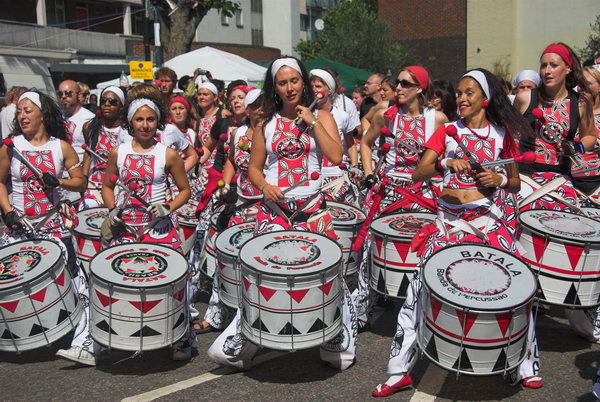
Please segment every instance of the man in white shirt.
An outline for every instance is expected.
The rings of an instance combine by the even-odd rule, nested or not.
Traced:
[[[14,127],[13,126],[16,110],[16,105],[20,96],[25,92],[26,92],[27,88],[19,86],[15,86],[10,88],[5,97],[5,101],[7,106],[0,111],[0,139],[7,138],[12,131]]]
[[[83,160],[83,148],[81,147],[84,142],[84,139],[82,130],[84,123],[96,117],[93,113],[83,107],[79,100],[79,95],[80,89],[78,83],[72,80],[66,80],[60,83],[58,93],[65,117],[67,120],[67,127],[70,137],[70,143],[78,154],[80,161]]]

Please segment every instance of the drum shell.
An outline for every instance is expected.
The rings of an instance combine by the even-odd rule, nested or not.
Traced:
[[[583,215],[587,216],[595,220],[600,221],[600,208],[584,207],[585,208],[581,208]]]
[[[334,229],[339,238],[338,238],[337,242],[340,246],[342,248],[343,258],[342,268],[344,276],[348,276],[358,272],[362,255],[360,251],[353,252],[351,249],[354,240],[366,218],[362,212],[353,207],[337,202],[329,201],[327,204],[329,208],[352,209],[352,210],[356,209],[355,215],[358,217],[351,222],[346,222],[336,219],[334,214],[332,214],[332,220]]]
[[[19,352],[47,346],[63,337],[76,327],[82,314],[82,307],[70,274],[61,257],[52,267],[33,280],[11,288],[0,290],[0,351]],[[22,243],[32,243],[27,240]]]
[[[190,199],[186,204],[177,210],[178,223],[182,230],[182,248],[184,255],[187,255],[193,248],[196,238],[197,229],[199,222],[195,215],[197,201]]]
[[[99,227],[92,227],[87,224],[87,220],[95,216],[102,214],[102,218],[108,214],[108,209],[104,207],[97,207],[84,210],[77,213],[79,224],[73,229],[75,242],[74,243],[76,254],[86,274],[89,274],[90,263],[92,259],[101,249],[101,234],[100,225],[96,225]],[[102,224],[101,220],[99,221],[94,221]]]
[[[215,244],[216,237],[218,236],[217,227],[217,221],[218,215],[216,212],[211,218],[211,224],[205,238],[203,248],[201,252],[199,265],[201,272],[207,276],[212,278],[216,272],[217,264]]]

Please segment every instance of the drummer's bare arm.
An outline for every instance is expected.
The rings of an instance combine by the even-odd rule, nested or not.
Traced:
[[[310,124],[314,121],[316,121],[313,127],[315,138],[322,153],[330,162],[336,165],[342,162],[343,148],[339,137],[337,125],[332,115],[328,112],[324,110],[319,110],[318,114],[318,118],[307,122],[305,117],[309,117],[312,114],[308,108],[303,108],[300,114],[306,124]]]
[[[88,153],[86,152],[84,152],[83,166],[82,169],[83,173],[86,178],[88,177],[91,163],[91,158],[90,158]]]
[[[358,153],[355,141],[354,140],[353,131],[344,134],[344,138],[349,157],[350,157],[351,165],[355,167],[358,166]]]
[[[284,199],[284,195],[279,187],[268,184],[263,174],[263,171],[266,159],[266,152],[264,134],[264,126],[260,124],[254,129],[248,172],[249,178],[252,184],[261,191],[266,199],[272,201],[276,201]]]
[[[197,153],[192,145],[190,145],[183,151],[184,157],[184,168],[186,172],[188,172],[195,167],[198,162],[199,158]]]
[[[593,119],[593,110],[591,102],[586,97],[582,97],[579,106],[580,116],[579,131],[579,135],[582,143],[586,151],[590,151],[595,147],[596,143],[596,138],[595,127]]]
[[[107,166],[105,174],[101,191],[103,201],[105,205],[108,209],[112,209],[116,206],[114,194],[114,190],[116,183],[112,183],[109,178],[114,175],[118,177],[117,159],[118,157],[118,147],[113,147],[110,152],[108,157]]]
[[[87,185],[87,181],[84,176],[82,166],[75,167],[79,162],[79,158],[72,146],[65,141],[61,141],[61,147],[64,159],[64,165],[69,175],[69,179],[59,178],[60,187],[70,191],[80,192],[85,190]]]
[[[13,208],[10,202],[7,189],[4,183],[6,182],[10,168],[11,152],[7,146],[2,146],[0,149],[0,207],[4,213],[10,212]]]
[[[388,124],[388,120],[384,115],[385,110],[381,109],[375,114],[369,127],[364,133],[361,142],[360,152],[365,176],[367,176],[373,172],[372,159],[372,147],[376,140],[380,135],[380,130]]]
[[[435,116],[435,125],[434,130],[437,130],[441,125],[449,122],[449,120],[447,116],[442,112],[440,111],[436,111]]]
[[[208,136],[206,141],[202,146],[204,152],[202,156],[199,161],[201,165],[202,164],[203,164],[209,159],[217,144],[217,141],[210,136]]]
[[[438,159],[438,154],[434,151],[428,148],[423,155],[417,167],[414,171],[412,175],[412,179],[415,183],[428,180],[440,173],[436,168],[436,164]]]
[[[531,92],[529,91],[520,91],[520,92],[516,94],[515,99],[513,103],[513,105],[517,111],[521,114],[524,114],[527,110],[529,106],[531,99]]]
[[[183,161],[176,151],[170,148],[167,148],[166,163],[166,170],[171,174],[178,189],[179,193],[170,204],[171,213],[175,211],[186,203],[189,199],[191,195],[191,191],[189,186],[189,182],[185,170]]]

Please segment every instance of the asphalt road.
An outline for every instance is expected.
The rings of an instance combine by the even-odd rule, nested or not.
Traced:
[[[79,366],[53,356],[57,349],[68,345],[68,337],[50,348],[44,348],[20,354],[0,353],[0,368],[4,381],[0,389],[0,399],[7,400],[118,400],[131,397],[135,400],[360,400],[369,399],[372,387],[387,378],[385,372],[390,341],[395,329],[396,314],[398,307],[381,312],[371,331],[360,335],[356,365],[342,373],[327,367],[320,361],[317,348],[289,354],[256,367],[249,372],[235,373],[219,368],[206,358],[206,351],[218,334],[214,333],[200,335],[198,351],[190,362],[175,362],[170,359],[170,350],[165,349],[136,356],[119,352],[104,355],[96,368]],[[550,312],[540,317],[537,326],[545,386],[538,390],[524,390],[520,386],[512,387],[501,376],[483,377],[457,376],[432,364],[424,357],[419,360],[413,373],[414,388],[395,394],[390,400],[498,400],[503,399],[523,401],[562,400],[595,401],[591,389],[594,374],[600,362],[600,345],[588,343],[573,333],[561,309],[553,307]],[[197,306],[204,310],[207,296],[202,296]]]

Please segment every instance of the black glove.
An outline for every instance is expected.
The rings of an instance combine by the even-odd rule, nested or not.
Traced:
[[[60,186],[60,183],[58,179],[52,174],[48,172],[44,172],[42,176],[42,180],[45,186],[54,188]]]
[[[378,181],[376,176],[372,174],[370,174],[364,178],[362,185],[362,187],[367,189],[371,189],[377,182]]]
[[[14,226],[20,225],[18,221],[20,217],[16,210],[11,210],[11,211],[5,214],[4,216],[4,220],[6,227],[11,228]]]
[[[580,142],[570,141],[568,141],[562,144],[564,144],[564,149],[565,155],[574,155],[578,154],[585,153],[585,149],[582,143]]]

